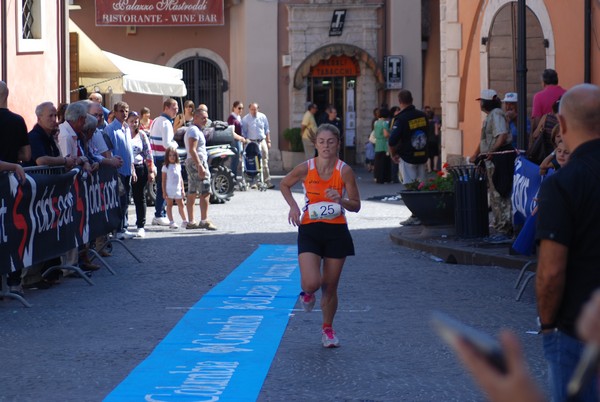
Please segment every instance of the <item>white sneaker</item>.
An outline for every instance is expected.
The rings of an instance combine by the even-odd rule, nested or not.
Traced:
[[[313,293],[307,293],[303,291],[299,294],[299,299],[302,306],[305,312],[309,312],[313,310],[316,300],[315,294]]]
[[[168,226],[170,222],[169,222],[168,218],[164,217],[154,217],[152,221],[153,226],[154,225],[163,226]]]
[[[188,224],[188,222],[187,221],[183,221],[180,226],[182,229],[186,229]]]
[[[334,348],[339,347],[339,340],[336,335],[334,330],[330,327],[327,328],[322,330],[322,341],[323,347],[328,348]]]
[[[126,230],[122,231],[124,232],[118,232],[116,235],[117,239],[120,240],[130,239],[136,236],[135,235],[135,234]]]
[[[407,219],[403,221],[400,222],[400,225],[405,226],[416,226],[421,225],[421,223],[420,219],[415,216],[412,216]]]
[[[169,224],[169,228],[172,229],[178,229],[178,225],[174,222],[172,222]]]
[[[136,237],[140,238],[144,238],[145,236],[145,229],[143,228],[139,228],[137,231]]]

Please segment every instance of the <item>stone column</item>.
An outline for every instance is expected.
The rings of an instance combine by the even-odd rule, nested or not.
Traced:
[[[462,47],[462,25],[458,20],[458,0],[440,0],[441,60],[441,94],[442,116],[442,160],[453,162],[461,158],[464,152],[463,147],[462,132],[459,126],[459,105],[461,77],[459,75],[459,54]]]

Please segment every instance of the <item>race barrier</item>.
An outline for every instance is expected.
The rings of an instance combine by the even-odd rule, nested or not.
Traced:
[[[119,226],[122,217],[119,205],[119,190],[117,169],[110,167],[102,167],[96,172],[89,174],[76,168],[68,172],[57,171],[46,167],[26,171],[27,175],[25,183],[20,184],[13,173],[0,175],[0,274],[4,275],[9,273],[59,256],[102,235],[109,233]]]

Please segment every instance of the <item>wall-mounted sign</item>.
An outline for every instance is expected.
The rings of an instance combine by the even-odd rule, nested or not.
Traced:
[[[386,78],[386,89],[402,89],[403,85],[403,56],[384,56],[384,71]]]
[[[346,14],[346,10],[335,10],[333,13],[330,27],[329,36],[340,36],[342,35],[345,18]]]
[[[358,76],[360,72],[358,64],[354,58],[344,55],[340,56],[333,56],[326,60],[322,60],[315,66],[311,68],[310,75],[312,77],[324,77],[347,76]]]
[[[347,82],[346,97],[346,103],[345,107],[346,113],[346,117],[345,144],[346,147],[355,147],[356,127],[356,117],[354,99],[354,81]]]
[[[187,26],[210,25],[224,25],[224,0],[96,0],[96,26]]]

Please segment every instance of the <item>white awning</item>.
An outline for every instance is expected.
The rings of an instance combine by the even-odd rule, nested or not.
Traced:
[[[79,38],[78,56],[79,60],[79,85],[85,86],[90,93],[96,86],[100,88],[101,92],[108,92],[108,87],[111,87],[113,93],[131,92],[145,94],[178,97],[184,97],[187,93],[185,84],[182,80],[183,74],[182,70],[150,63],[133,60],[102,50],[71,20],[69,20],[69,31],[77,33]]]

